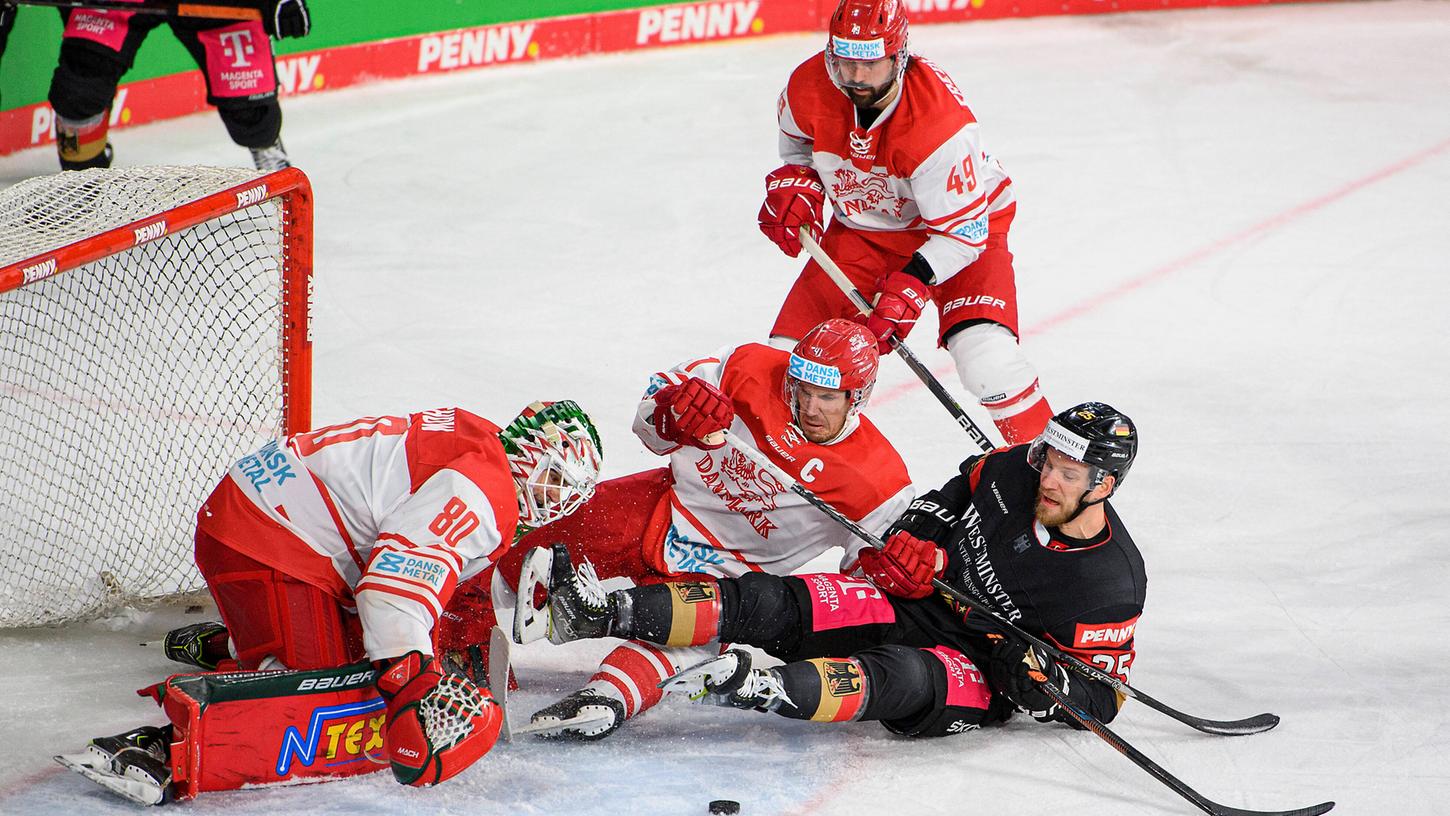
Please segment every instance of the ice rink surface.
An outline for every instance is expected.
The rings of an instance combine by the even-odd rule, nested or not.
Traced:
[[[911,44],[956,77],[1021,199],[1013,233],[1025,345],[1055,406],[1105,399],[1136,418],[1143,451],[1116,504],[1143,551],[1150,580],[1132,683],[1175,708],[1215,718],[1279,713],[1277,730],[1241,739],[1205,736],[1131,701],[1113,728],[1205,796],[1235,807],[1277,809],[1337,799],[1337,813],[1421,816],[1450,811],[1450,662],[1442,637],[1450,628],[1450,320],[1450,3],[1401,0],[915,27]],[[611,477],[656,465],[627,428],[649,372],[720,346],[763,337],[798,268],[755,230],[763,174],[775,166],[774,99],[790,70],[822,44],[819,35],[786,37],[429,77],[285,100],[285,144],[316,186],[316,423],[455,404],[504,420],[532,398],[578,398],[602,425]],[[209,795],[184,806],[191,813],[703,814],[710,798],[739,799],[745,814],[1184,814],[1194,809],[1092,735],[1017,719],[1002,729],[936,741],[907,742],[870,723],[830,727],[670,701],[601,744],[512,743],[437,790],[401,789],[385,774],[331,784]],[[0,632],[0,813],[27,814],[131,812],[48,757],[160,715],[132,692],[172,668],[148,642],[197,615],[138,611],[71,628]],[[898,362],[886,361],[870,413],[901,449],[919,486],[939,485],[972,447],[944,411]],[[245,164],[213,113],[114,133],[118,164]],[[605,645],[519,648],[516,718],[577,687]],[[0,159],[0,185],[55,169],[49,147]],[[958,394],[956,377],[925,324],[913,344]]]

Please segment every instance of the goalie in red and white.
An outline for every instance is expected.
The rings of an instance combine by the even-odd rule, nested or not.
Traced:
[[[866,322],[887,354],[892,338],[905,339],[929,298],[937,303],[940,342],[951,353],[963,385],[980,401],[1009,445],[1029,441],[1040,433],[1053,413],[1039,388],[1037,371],[1020,350],[1013,256],[1008,248],[1008,232],[1017,208],[1011,182],[999,161],[984,150],[976,119],[954,81],[930,61],[908,52],[907,17],[901,0],[841,0],[830,20],[827,48],[795,68],[778,100],[779,152],[784,165],[766,176],[766,198],[758,216],[760,229],[791,258],[800,254],[799,229],[819,231],[827,198],[833,203],[819,244],[875,307]],[[855,316],[856,309],[813,259],[805,265],[782,306],[770,334],[783,347],[825,318]]]
[[[168,634],[167,655],[202,668],[233,665],[243,672],[208,675],[204,686],[168,681],[161,697],[172,724],[94,740],[86,752],[61,762],[136,801],[154,805],[169,797],[311,776],[349,775],[390,765],[399,783],[433,785],[461,771],[490,750],[500,730],[502,714],[479,672],[454,672],[440,660],[452,634],[440,623],[458,586],[496,562],[524,529],[544,526],[576,511],[594,492],[601,462],[601,442],[589,418],[574,402],[533,403],[504,429],[462,409],[446,408],[402,416],[369,417],[276,440],[235,463],[198,513],[196,561],[226,625],[197,624]],[[330,716],[348,738],[324,746],[314,724]],[[229,709],[220,702],[242,696],[249,704]],[[269,684],[281,690],[265,695],[253,691]],[[284,670],[273,679],[255,670]]]
[[[592,502],[564,522],[524,537],[498,567],[506,581],[523,574],[513,627],[518,642],[566,636],[553,630],[554,619],[533,605],[535,585],[548,586],[550,545],[567,546],[574,564],[587,561],[596,576],[650,583],[692,574],[731,578],[754,572],[787,575],[834,546],[852,563],[861,543],[735,449],[748,444],[866,528],[881,533],[908,506],[914,492],[899,452],[862,412],[874,385],[879,362],[875,339],[860,324],[835,318],[815,327],[789,352],[752,342],[655,373],[637,409],[633,429],[649,450],[668,459],[668,467],[602,482]],[[582,689],[534,714],[529,728],[544,736],[601,739],[661,699],[658,683],[685,666],[719,653],[718,644],[680,649],[630,641],[613,650]],[[535,545],[545,556],[523,561]]]

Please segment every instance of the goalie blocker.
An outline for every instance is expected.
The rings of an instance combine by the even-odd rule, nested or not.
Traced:
[[[445,674],[431,692],[409,695],[420,679],[438,671],[431,657],[414,652],[386,667],[382,676],[366,661],[336,668],[307,671],[216,672],[175,676],[137,693],[157,700],[170,720],[170,745],[119,747],[111,744],[149,728],[93,741],[85,753],[55,757],[58,762],[118,794],[146,805],[191,798],[202,792],[233,790],[250,786],[360,775],[391,766],[398,781],[417,786],[434,784],[455,775],[491,749],[502,726],[502,712],[487,689],[480,689],[461,675]],[[127,752],[145,749],[165,762],[140,774]],[[389,698],[394,704],[394,722],[388,723]]]

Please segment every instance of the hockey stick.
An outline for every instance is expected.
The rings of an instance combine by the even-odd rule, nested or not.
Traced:
[[[1148,773],[1203,811],[1213,816],[1319,816],[1334,808],[1336,802],[1330,801],[1307,807],[1284,811],[1259,811],[1240,809],[1220,804],[1206,798],[1177,778],[1123,739],[1090,713],[1079,709],[1071,702],[1066,693],[1049,681],[1044,681],[1039,684],[1055,703],[1085,729],[1092,732]]]
[[[216,19],[261,20],[261,11],[255,8],[229,4],[219,4],[176,2],[149,2],[135,3],[122,0],[12,0],[22,5],[47,6],[65,9],[79,9],[84,8],[152,14],[175,14],[180,17]]]
[[[900,338],[892,336],[889,341],[893,349],[928,389],[941,403],[980,449],[984,453],[996,447],[937,379]],[[839,267],[819,245],[809,230],[802,228],[799,232],[800,243],[824,270],[862,315],[869,315],[874,311],[864,297],[845,275]]]
[[[1050,657],[1089,678],[1101,680],[1127,696],[1140,700],[1178,720],[1206,733],[1234,735],[1255,733],[1273,728],[1280,720],[1276,715],[1267,714],[1236,721],[1212,721],[1183,714],[1133,689],[1125,683],[1027,633],[992,609],[972,599],[939,579],[932,579],[932,587],[990,618],[1002,628],[1041,650]],[[1062,691],[1049,681],[1041,684],[1050,697],[1084,728],[1098,736],[1145,771],[1205,812],[1217,816],[1318,816],[1335,807],[1332,801],[1289,811],[1259,811],[1238,809],[1213,802],[1185,784],[1113,732],[1090,713],[1076,708]],[[825,502],[772,462],[761,452],[746,444],[732,444],[733,448],[784,483],[793,492],[845,527],[856,536],[877,549],[884,549],[884,542]],[[723,432],[725,440],[734,440],[734,434]]]
[[[1139,701],[1199,731],[1217,735],[1247,735],[1270,730],[1279,723],[1279,717],[1270,712],[1238,720],[1211,720],[1183,713],[1134,688],[1116,677],[1026,632],[992,608],[938,579],[932,579],[932,587],[991,619],[1002,631],[1020,638],[1079,675],[1106,684],[1125,696]],[[735,444],[735,449],[778,478],[797,494],[876,549],[884,549],[884,542],[807,489],[754,448],[744,444]]]

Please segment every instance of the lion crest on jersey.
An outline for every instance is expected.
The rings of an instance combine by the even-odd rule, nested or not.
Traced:
[[[893,194],[886,177],[872,173],[859,173],[848,167],[843,166],[835,171],[833,180],[830,186],[833,200],[846,216],[872,211],[879,211],[899,218],[908,201]]]

